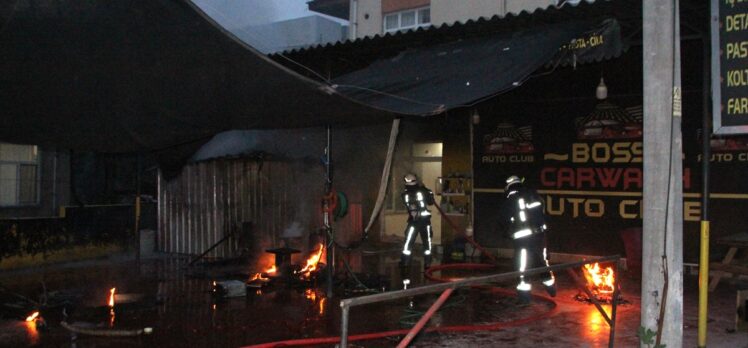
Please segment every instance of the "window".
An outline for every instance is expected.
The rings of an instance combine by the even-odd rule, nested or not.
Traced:
[[[0,143],[0,206],[10,206],[33,205],[38,203],[39,169],[39,159],[37,146]]]
[[[428,26],[431,24],[430,19],[430,8],[428,7],[423,8],[413,9],[386,14],[384,18],[384,32],[394,32],[402,30],[414,29],[420,27]]]

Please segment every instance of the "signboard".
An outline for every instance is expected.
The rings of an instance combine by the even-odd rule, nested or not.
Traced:
[[[491,247],[511,248],[512,242],[506,235],[505,226],[499,219],[499,210],[504,199],[503,187],[507,175],[518,175],[525,178],[526,184],[538,190],[543,201],[549,229],[548,243],[553,252],[593,255],[625,254],[624,236],[642,227],[643,155],[641,100],[607,101],[525,105],[520,108],[507,107],[496,115],[485,115],[475,127],[473,150],[475,206],[475,237],[480,244]],[[710,205],[714,238],[742,230],[748,221],[748,180],[743,179],[748,171],[748,136],[711,139],[712,192]],[[684,156],[683,185],[684,244],[686,259],[694,259],[698,252],[698,235],[701,203],[700,198],[701,137],[703,133],[696,123],[685,123],[683,131]],[[689,110],[700,110],[692,105]]]
[[[715,134],[748,134],[748,1],[738,0],[711,0],[712,81],[713,99],[713,126]]]

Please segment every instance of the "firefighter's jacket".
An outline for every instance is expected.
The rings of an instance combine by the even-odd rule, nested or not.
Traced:
[[[545,223],[543,202],[535,190],[519,185],[510,186],[506,193],[507,197],[501,209],[503,222],[508,227],[507,231],[510,238],[515,239],[526,237],[533,234],[545,232],[547,227]]]
[[[417,219],[426,219],[430,218],[431,214],[427,207],[431,205],[435,204],[434,194],[431,190],[422,185],[414,185],[412,186],[406,186],[405,190],[402,194],[402,200],[409,214],[409,221]]]

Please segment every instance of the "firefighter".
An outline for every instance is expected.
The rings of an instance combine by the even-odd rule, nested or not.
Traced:
[[[433,192],[422,184],[414,174],[408,174],[404,176],[405,191],[402,194],[402,198],[408,212],[407,226],[405,232],[405,242],[402,251],[400,263],[401,271],[403,275],[403,283],[405,289],[409,284],[409,269],[412,251],[416,236],[420,236],[421,241],[424,245],[424,268],[428,268],[431,262],[432,246],[431,240],[433,236],[430,219],[431,214],[427,207],[435,203]]]
[[[535,190],[525,186],[522,179],[514,175],[507,178],[505,190],[506,199],[502,208],[504,220],[509,227],[508,232],[514,244],[515,264],[518,271],[523,273],[526,269],[539,267],[548,266],[548,254],[546,244],[546,235],[547,227],[545,223],[543,203]],[[519,283],[516,288],[521,301],[527,303],[530,299],[531,284],[525,275],[520,275]],[[556,293],[554,274],[550,271],[540,274],[543,285],[550,296],[555,297]]]

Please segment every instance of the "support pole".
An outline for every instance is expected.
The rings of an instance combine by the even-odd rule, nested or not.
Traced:
[[[683,296],[682,257],[683,248],[682,185],[681,89],[680,84],[678,13],[677,0],[643,0],[643,49],[644,149],[643,226],[643,262],[641,303],[641,327],[657,332],[657,341],[672,347],[682,347]]]
[[[136,158],[136,194],[134,206],[134,228],[136,244],[136,258],[139,263],[141,256],[140,250],[141,238],[140,230],[141,210],[141,155],[137,153]]]
[[[615,333],[616,327],[617,307],[620,294],[620,277],[616,277],[614,281],[614,291],[612,296],[611,305],[611,312],[609,326],[609,340],[608,347],[613,348],[615,345]],[[614,274],[617,275],[619,274],[620,264],[620,260],[616,260],[614,264]]]
[[[348,338],[348,329],[349,315],[350,307],[341,303],[342,312],[341,319],[341,331],[340,348],[347,348]]]
[[[326,271],[327,275],[326,284],[326,293],[328,299],[333,297],[334,259],[335,259],[334,252],[335,248],[334,237],[334,232],[332,228],[331,214],[329,206],[325,206],[323,220],[327,243],[326,262]],[[332,192],[333,173],[331,149],[332,139],[331,127],[328,125],[326,129],[327,137],[325,152],[325,167],[326,173],[325,194],[329,197]],[[328,205],[329,201],[323,204]]]
[[[708,34],[702,34],[703,57],[702,62],[702,154],[701,162],[702,166],[702,189],[700,235],[699,278],[698,329],[698,333],[697,346],[701,348],[706,347],[707,327],[708,303],[709,259],[709,239],[710,225],[708,213],[710,189],[709,190],[711,147],[710,148],[711,128],[711,122],[709,113],[710,107],[710,78],[711,66],[710,62],[711,54],[708,38]]]

